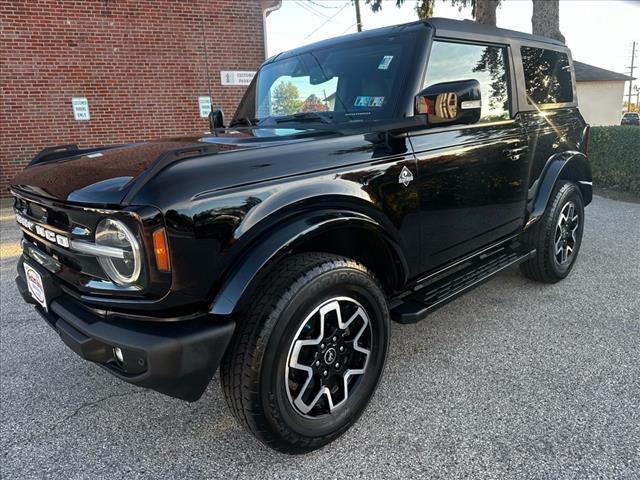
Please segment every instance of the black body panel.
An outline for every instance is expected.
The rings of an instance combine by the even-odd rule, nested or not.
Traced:
[[[486,125],[426,130],[411,135],[411,140],[418,162],[418,184],[421,212],[423,261],[422,268],[427,271],[499,239],[521,228],[524,222],[526,193],[524,181],[527,171],[528,155],[510,155],[510,151],[526,148],[524,131],[518,122],[509,121]]]
[[[121,318],[105,318],[90,312],[63,292],[57,291],[58,295],[52,299],[47,313],[38,304],[35,309],[59,335],[65,344],[81,357],[97,364],[124,381],[190,402],[199,399],[216,371],[235,328],[235,323],[230,320],[212,322],[206,315],[177,322],[158,322],[151,318],[144,321]],[[26,303],[35,303],[27,289],[21,258],[18,267],[17,286]],[[55,283],[44,269],[36,267],[49,285],[55,288]],[[123,351],[123,362],[117,362],[113,350],[115,346]],[[49,293],[56,291],[50,287]]]

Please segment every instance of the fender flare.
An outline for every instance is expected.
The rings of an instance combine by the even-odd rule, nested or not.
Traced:
[[[335,210],[313,211],[289,221],[263,236],[262,240],[248,248],[247,252],[237,261],[227,274],[210,307],[209,313],[213,315],[227,316],[234,314],[244,295],[265,268],[279,260],[286,254],[303,242],[329,230],[347,226],[368,229],[373,233],[381,236],[400,268],[400,281],[406,281],[408,273],[408,266],[399,244],[387,233],[382,225],[370,217],[358,212]]]
[[[535,193],[529,205],[529,219],[525,228],[527,228],[538,220],[544,213],[556,183],[561,178],[569,178],[577,182],[582,194],[586,206],[592,201],[592,178],[591,169],[587,156],[581,152],[575,151],[568,151],[553,155],[547,162],[540,179],[534,186]]]

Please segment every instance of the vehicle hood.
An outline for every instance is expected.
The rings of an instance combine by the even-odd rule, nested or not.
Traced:
[[[147,176],[160,171],[163,167],[181,159],[196,156],[206,156],[230,153],[234,151],[268,147],[287,143],[308,141],[318,137],[333,134],[327,131],[292,129],[241,128],[236,130],[228,129],[217,133],[200,136],[171,138],[112,147],[74,155],[29,166],[15,177],[12,188],[28,193],[49,198],[83,204],[119,204],[136,184],[148,180]]]

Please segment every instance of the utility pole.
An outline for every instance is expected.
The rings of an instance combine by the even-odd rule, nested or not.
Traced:
[[[631,62],[630,71],[630,77],[633,77],[634,67],[635,53],[636,43],[637,42],[633,41],[632,46]],[[633,79],[629,80],[628,102],[628,107],[627,112],[631,111],[631,101],[632,91]]]
[[[356,15],[357,31],[360,32],[362,31],[362,24],[360,11],[360,7],[359,0],[354,0]]]

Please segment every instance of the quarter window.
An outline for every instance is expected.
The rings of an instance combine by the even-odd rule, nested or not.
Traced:
[[[573,90],[569,60],[566,53],[545,49],[530,47],[521,47],[521,52],[525,81],[527,100],[529,104],[553,104],[573,102]]]
[[[435,41],[432,46],[423,88],[439,83],[475,79],[480,83],[482,102],[480,122],[487,122],[509,119],[509,93],[506,69],[506,48],[502,47]]]

